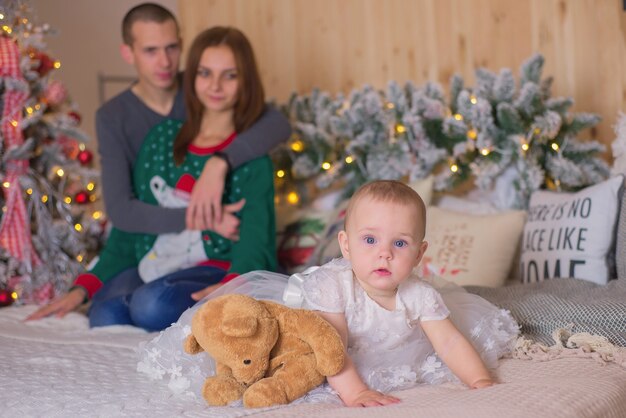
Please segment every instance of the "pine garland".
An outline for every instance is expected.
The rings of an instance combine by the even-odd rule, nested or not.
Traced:
[[[537,53],[522,64],[517,87],[512,71],[505,68],[496,74],[482,67],[476,71],[476,84],[473,88],[464,86],[464,80],[456,74],[450,81],[450,99],[446,99],[443,89],[436,83],[428,82],[419,88],[409,82],[403,87],[392,80],[385,91],[377,91],[369,86],[351,92],[349,96],[338,95],[334,98],[325,92],[314,90],[308,95],[293,95],[282,108],[293,124],[294,134],[288,143],[273,154],[278,176],[279,192],[300,192],[302,204],[307,202],[306,185],[312,182],[320,189],[342,187],[348,196],[363,183],[377,179],[420,179],[434,173],[436,190],[449,190],[471,178],[479,190],[492,191],[496,183],[506,178],[515,192],[514,198],[507,201],[506,208],[526,208],[532,192],[541,188],[557,190],[574,190],[599,182],[609,175],[609,165],[599,156],[606,148],[596,141],[581,141],[576,138],[580,132],[597,124],[601,118],[594,114],[568,112],[573,103],[570,98],[550,98],[551,78],[541,79],[544,58]]]

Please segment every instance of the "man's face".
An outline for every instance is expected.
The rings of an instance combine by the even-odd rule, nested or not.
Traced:
[[[175,22],[170,19],[162,23],[138,21],[132,25],[131,30],[133,41],[131,46],[124,45],[122,53],[125,59],[135,67],[138,74],[139,83],[157,89],[169,90],[175,85],[181,54],[181,43]]]

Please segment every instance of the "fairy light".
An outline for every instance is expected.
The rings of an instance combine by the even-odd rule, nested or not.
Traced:
[[[17,120],[13,120],[10,122],[13,127],[17,127],[18,126],[18,122]]]
[[[529,144],[528,143],[524,143],[521,145],[521,149],[524,151],[528,151],[529,147]]]
[[[4,25],[3,27],[2,25],[2,29],[8,34],[11,34],[12,33],[12,29],[8,25]]]
[[[63,175],[65,174],[63,169],[62,168],[58,168],[56,171],[57,176],[61,177],[65,176]]]
[[[302,141],[298,140],[297,140],[291,143],[291,149],[296,152],[300,152],[304,149]]]
[[[483,156],[487,156],[489,155],[491,151],[487,148],[482,148],[480,151],[480,152]]]
[[[475,140],[477,137],[477,131],[474,129],[470,129],[467,133],[467,137],[470,139]]]
[[[406,127],[403,125],[399,123],[395,125],[395,131],[399,134],[405,133],[406,131]]]
[[[354,160],[355,159],[351,156],[347,156],[345,159],[345,161],[347,164],[351,164]]]
[[[450,165],[450,171],[454,173],[458,172],[459,168],[458,165],[453,163],[453,164]]]
[[[93,203],[93,201],[94,203],[97,199],[96,195],[92,195],[94,194],[90,195],[89,196],[89,201]]]
[[[538,128],[535,128],[533,131],[533,132],[535,135],[539,135],[541,132],[542,131]]]
[[[329,170],[331,167],[331,163],[329,162],[323,162],[321,166],[323,170]]]
[[[80,143],[79,145],[79,149],[80,151],[84,151],[86,148],[85,144],[84,143]]]
[[[34,111],[32,107],[28,106],[26,109],[26,111],[29,115],[33,113],[33,111]]]
[[[95,220],[99,220],[102,216],[102,212],[100,211],[94,211],[92,214],[92,218]]]
[[[76,259],[79,263],[83,261],[83,255],[80,255],[80,254],[76,256]]]
[[[55,69],[60,69],[61,67],[61,62],[57,60],[58,61],[55,61],[53,65]]]
[[[33,191],[33,190],[32,188],[28,188],[26,191],[26,192],[28,195],[32,195]]]
[[[0,20],[3,20],[5,16],[3,15],[5,14],[0,13]]]
[[[14,292],[11,293],[11,295],[12,299],[17,300],[18,298],[18,293],[14,291]]]
[[[8,189],[10,186],[10,182],[6,181],[2,183],[2,185],[3,187]]]
[[[71,204],[72,200],[73,199],[69,196],[67,196],[64,198],[64,202],[67,204]]]
[[[48,196],[47,195],[43,195],[41,198],[42,203],[47,203],[48,199]]]
[[[276,176],[279,178],[283,178],[285,175],[285,171],[281,169],[276,172]]]
[[[93,182],[89,182],[86,187],[88,191],[93,191],[95,187],[95,184]]]
[[[458,121],[462,121],[463,120],[463,116],[461,114],[457,113],[453,115],[454,119]]]
[[[79,232],[82,231],[83,228],[81,224],[79,223],[78,223],[74,225],[74,229]]]
[[[295,205],[299,202],[300,199],[298,194],[297,193],[292,191],[293,192],[288,193],[287,198],[288,203]]]
[[[559,146],[556,142],[554,142],[551,144],[551,148],[555,151],[558,151],[560,147]]]
[[[477,103],[477,99],[476,96],[472,95],[470,97],[470,103],[475,105]]]
[[[395,105],[391,102],[387,102],[385,105],[386,108],[390,110],[395,108]]]

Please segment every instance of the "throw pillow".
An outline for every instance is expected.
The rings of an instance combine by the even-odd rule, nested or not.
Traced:
[[[423,275],[436,274],[461,286],[470,285],[493,287],[502,286],[506,280],[523,230],[526,212],[514,210],[485,215],[468,214],[430,206],[427,213],[426,238],[429,245],[420,266]]]
[[[623,180],[623,176],[616,176],[598,184],[586,188],[576,193],[538,191],[532,194],[529,204],[528,218],[523,235],[521,265],[520,271],[523,282],[533,282],[553,278],[572,277],[600,284],[606,284],[610,277],[610,254],[614,250],[619,201]]]

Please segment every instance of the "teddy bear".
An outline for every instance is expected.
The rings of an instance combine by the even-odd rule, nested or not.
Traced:
[[[184,340],[184,350],[191,355],[206,351],[216,362],[216,374],[205,381],[202,394],[210,406],[222,406],[242,398],[245,408],[255,408],[288,403],[304,395],[310,390],[324,382],[326,376],[332,376],[340,372],[344,363],[344,346],[336,329],[313,311],[291,308],[274,302],[259,300],[242,294],[227,294],[208,301],[196,311],[192,319],[191,334]]]

